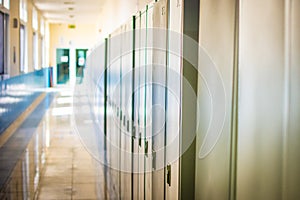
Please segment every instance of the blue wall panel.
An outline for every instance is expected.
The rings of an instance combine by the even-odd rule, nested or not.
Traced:
[[[4,80],[0,81],[0,136],[4,131],[21,113],[25,111],[28,106],[39,96],[44,89],[50,86],[50,72],[53,68],[45,68],[40,70],[14,77]]]

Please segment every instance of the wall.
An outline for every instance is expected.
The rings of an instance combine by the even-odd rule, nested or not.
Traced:
[[[75,50],[79,48],[86,49],[90,49],[95,45],[97,41],[98,33],[97,26],[94,24],[76,24],[76,28],[72,29],[68,28],[68,24],[49,24],[50,34],[50,66],[54,66],[54,78],[53,80],[55,84],[56,82],[56,48],[65,48],[70,49],[70,81],[73,85],[75,82]]]
[[[105,1],[105,6],[104,4],[105,9],[101,15],[102,17],[99,19],[98,28],[101,29],[100,38],[102,39],[106,37],[122,24],[129,20],[132,15],[136,14],[139,10],[144,10],[147,4],[154,1],[155,0],[132,0],[128,1],[120,0],[111,0],[109,1]]]
[[[34,71],[33,66],[33,49],[32,45],[33,39],[33,34],[34,30],[32,28],[32,13],[33,5],[31,0],[27,0],[27,22],[21,22],[20,18],[19,1],[15,0],[10,0],[10,9],[9,14],[10,18],[9,27],[9,53],[8,72],[11,77],[16,76],[20,74],[20,23],[24,24],[26,27],[27,43],[25,56],[27,60],[25,61],[25,65],[27,65],[27,71],[25,72],[30,72]],[[39,36],[38,45],[40,46],[41,37],[40,30],[40,22],[43,17],[41,13],[37,9],[38,13],[38,28],[37,32]],[[18,21],[18,27],[13,29],[13,20],[15,17]],[[38,56],[39,60],[41,59],[40,48]],[[14,56],[14,50],[15,52],[15,63],[13,58]],[[39,65],[39,69],[43,66]],[[46,39],[44,43],[47,43]],[[48,67],[47,65],[42,67]]]
[[[13,28],[13,19],[16,18],[17,18],[19,22],[19,1],[10,1],[10,14],[9,33],[10,37],[8,46],[10,47],[9,54],[8,72],[10,76],[15,76],[19,74],[20,73],[19,68],[19,57],[20,53],[19,52],[20,50],[19,45],[20,41],[19,36],[19,24],[17,28]],[[14,51],[15,53],[15,60],[13,59],[14,55]]]

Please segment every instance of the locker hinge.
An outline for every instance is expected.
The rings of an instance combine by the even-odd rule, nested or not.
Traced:
[[[167,183],[169,186],[170,188],[171,184],[171,165],[167,165]]]

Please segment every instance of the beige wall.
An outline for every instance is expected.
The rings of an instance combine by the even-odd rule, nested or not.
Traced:
[[[9,53],[8,58],[9,56],[8,68],[8,72],[10,76],[15,76],[19,74],[20,73],[19,66],[19,54],[20,56],[19,50],[20,52],[19,43],[19,23],[17,28],[13,28],[13,20],[14,18],[18,19],[18,23],[19,21],[19,1],[13,1],[11,0],[10,3],[10,14],[9,33],[9,45],[8,43],[9,49]],[[13,58],[15,52],[15,63]]]
[[[19,4],[19,0],[10,0],[10,7],[9,14],[10,18],[9,31],[9,50],[8,72],[11,77],[16,76],[20,74],[20,22],[26,26],[27,43],[25,55],[26,59],[25,65],[27,65],[27,72],[31,72],[34,70],[33,65],[33,45],[32,47],[33,40],[32,17],[32,13],[33,5],[31,0],[27,0],[27,22],[22,22],[20,19]],[[38,42],[39,47],[38,52],[39,64],[41,64],[41,54],[42,50],[40,47],[41,36],[40,31],[40,22],[43,17],[37,9],[38,13],[38,30],[36,31],[39,37]],[[13,29],[13,20],[15,17],[18,21],[18,27]],[[14,56],[14,50],[15,52],[15,63],[13,58]],[[43,66],[39,65],[39,69]]]
[[[146,5],[152,2],[154,2],[154,0],[132,0],[128,1],[124,0],[108,0],[110,1],[105,1],[105,6],[104,4],[105,9],[103,10],[100,18],[97,23],[99,29],[101,29],[100,39],[102,40],[120,26],[126,22],[134,15],[139,11],[145,9]]]
[[[89,49],[93,47],[96,43],[98,35],[98,31],[96,25],[90,24],[76,24],[76,28],[72,29],[68,28],[68,24],[49,24],[50,34],[50,66],[54,66],[53,79],[54,85],[56,82],[56,49],[61,48],[65,48],[70,50],[70,81],[71,85],[75,85],[75,69],[76,61],[75,57],[76,49]]]
[[[76,48],[86,48],[88,49],[94,46],[97,40],[98,33],[97,30],[96,25],[84,24],[76,24],[76,28],[72,29],[68,28],[68,24],[51,24],[49,25],[50,31],[50,66],[55,66],[56,62],[56,49],[59,48],[69,48],[67,49]]]

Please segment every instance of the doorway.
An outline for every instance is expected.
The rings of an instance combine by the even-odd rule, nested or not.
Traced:
[[[87,49],[76,49],[76,82],[77,84],[81,84],[82,82],[83,76],[84,78],[84,73],[85,63],[86,59]]]
[[[70,49],[58,49],[56,50],[56,54],[57,72],[57,84],[64,84],[68,83],[70,78],[69,74],[70,68],[69,50]]]

